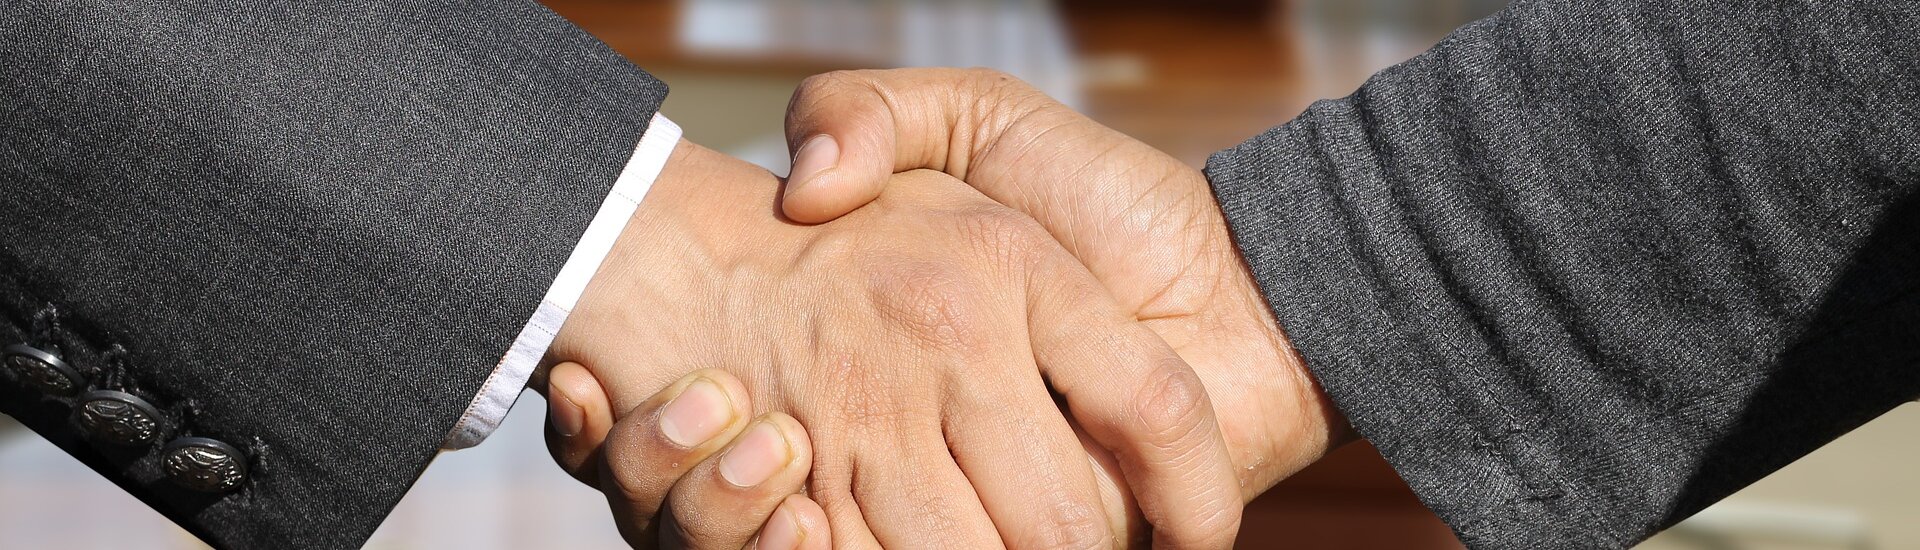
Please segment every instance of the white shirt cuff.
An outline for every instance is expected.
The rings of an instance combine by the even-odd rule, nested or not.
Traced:
[[[581,295],[663,168],[682,134],[682,129],[663,116],[656,113],[611,190],[535,311],[442,445],[443,450],[463,449],[476,445],[498,428],[521,393]]]

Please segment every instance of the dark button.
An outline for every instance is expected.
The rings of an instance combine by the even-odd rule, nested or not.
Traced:
[[[23,381],[46,394],[65,397],[73,395],[87,385],[86,378],[54,354],[25,344],[16,344],[5,347],[5,365]]]
[[[176,484],[187,489],[205,492],[223,492],[232,490],[242,485],[247,477],[246,457],[237,449],[221,441],[200,437],[183,437],[168,443],[163,454],[163,466],[170,479]]]
[[[143,445],[153,443],[162,435],[162,417],[157,409],[141,398],[124,392],[105,390],[87,392],[79,398],[75,412],[77,424],[82,428],[90,439],[96,442],[119,445]]]

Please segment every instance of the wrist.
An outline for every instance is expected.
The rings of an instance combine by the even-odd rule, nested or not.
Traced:
[[[1262,411],[1264,433],[1258,436],[1259,445],[1247,451],[1256,455],[1247,465],[1244,496],[1249,500],[1343,446],[1358,440],[1358,436],[1321,386],[1302,357],[1292,345],[1283,328],[1276,322],[1258,290],[1250,289],[1251,310],[1264,328],[1266,353],[1256,354],[1267,359],[1251,366],[1250,378],[1261,378],[1265,386]]]
[[[1225,377],[1243,386],[1244,390],[1229,390],[1245,415],[1259,418],[1247,424],[1243,437],[1229,437],[1231,446],[1237,441],[1245,446],[1235,452],[1243,472],[1244,496],[1249,500],[1338,448],[1359,439],[1292,344],[1230,234],[1226,220],[1205,177],[1197,177],[1191,191],[1206,199],[1201,201],[1208,245],[1204,247],[1214,259],[1212,294],[1216,297],[1207,308],[1210,324],[1227,328],[1218,332],[1221,339],[1233,342],[1222,345],[1241,358],[1230,362],[1236,372]]]
[[[709,319],[684,313],[702,307],[685,301],[710,295],[717,268],[737,252],[746,234],[760,233],[773,220],[760,205],[770,205],[779,181],[761,169],[681,139],[676,143],[662,168],[586,286],[542,362],[549,365],[565,361],[578,362],[601,381],[615,410],[624,411],[697,366],[655,360],[667,350],[684,349],[697,343],[675,341],[675,335],[657,330],[660,325],[710,323]]]

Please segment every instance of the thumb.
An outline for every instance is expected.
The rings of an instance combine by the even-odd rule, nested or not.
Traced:
[[[915,69],[844,71],[815,75],[800,84],[789,103],[785,135],[795,160],[782,199],[783,212],[793,221],[820,224],[843,215],[877,198],[892,173],[916,169],[934,169],[964,180],[975,152],[990,146],[1004,130],[1007,121],[1019,120],[1018,107],[1036,108],[1050,100],[1011,76],[990,69]],[[1042,101],[1009,101],[1016,98],[1036,98]]]

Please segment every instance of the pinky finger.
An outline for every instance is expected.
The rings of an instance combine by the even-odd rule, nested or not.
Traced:
[[[560,467],[581,482],[594,487],[599,487],[599,462],[603,444],[614,423],[608,398],[598,380],[583,365],[566,361],[553,367],[548,376],[549,419],[546,440],[551,455]]]

